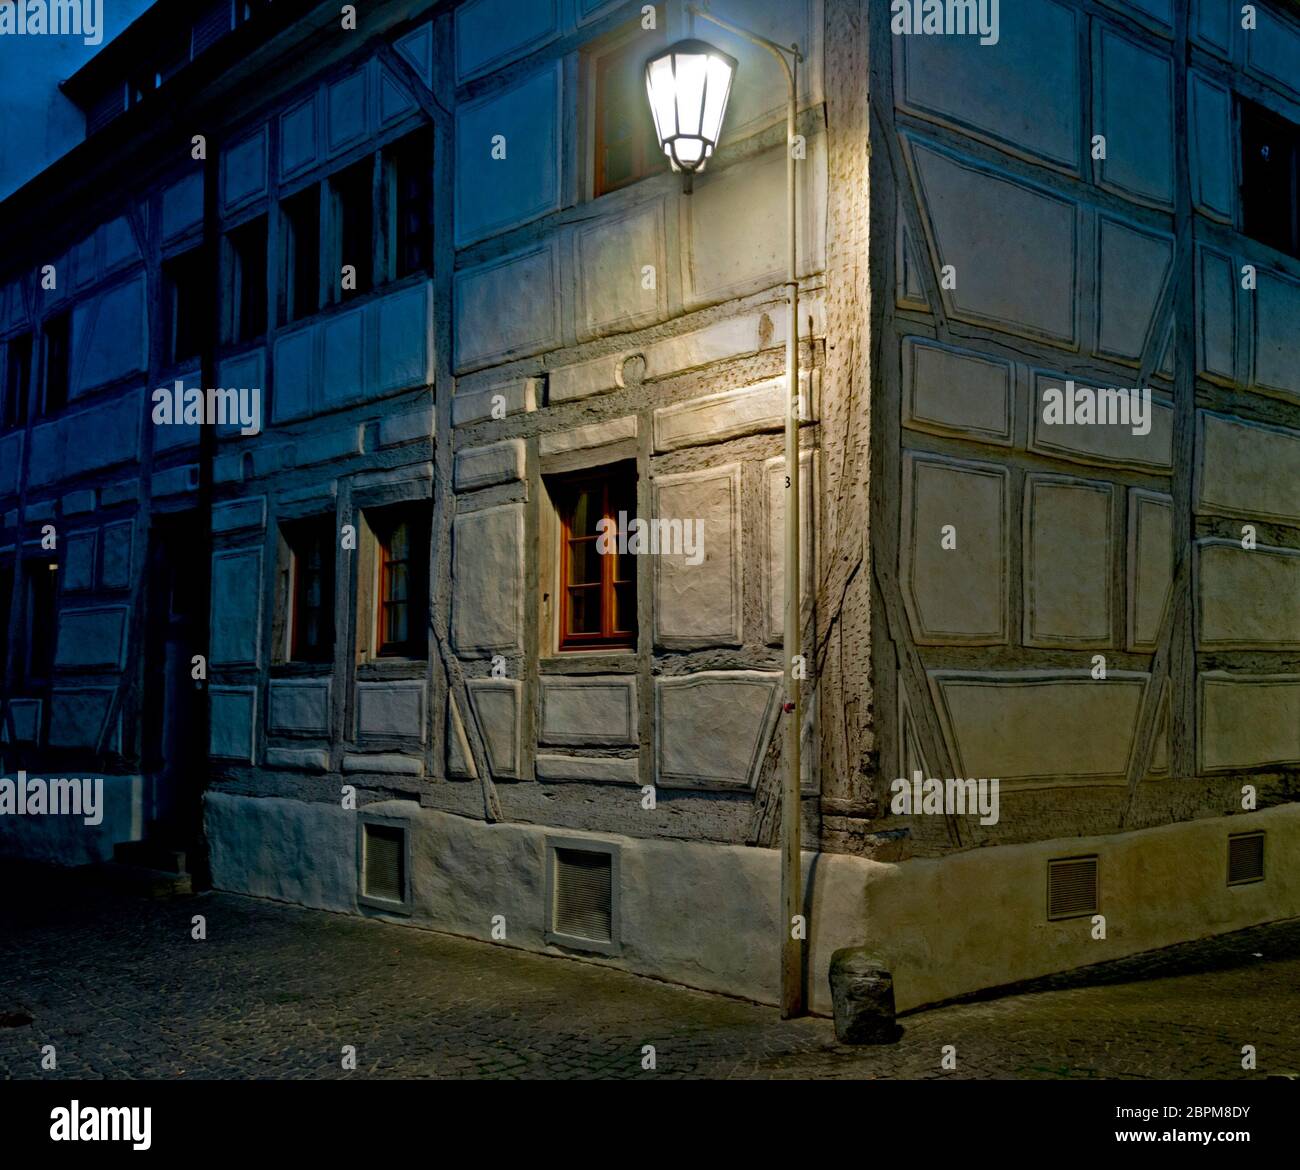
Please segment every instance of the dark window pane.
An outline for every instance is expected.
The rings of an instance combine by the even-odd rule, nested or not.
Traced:
[[[47,321],[44,326],[45,352],[45,391],[43,397],[43,412],[48,415],[58,412],[67,405],[69,394],[69,357],[70,315],[65,313]]]
[[[231,339],[237,343],[247,341],[259,336],[265,331],[267,314],[266,280],[267,222],[264,215],[232,232],[229,236],[232,269],[230,319]]]
[[[282,203],[285,235],[284,253],[285,323],[291,322],[316,312],[319,308],[320,197],[318,187],[312,186]]]
[[[1243,228],[1247,235],[1281,251],[1300,257],[1300,127],[1255,103],[1242,99],[1240,104],[1242,133],[1242,184]]]
[[[28,407],[30,391],[32,346],[32,338],[30,334],[12,338],[6,345],[6,370],[4,412],[4,424],[7,429],[25,425],[28,419]]]
[[[332,284],[338,291],[338,299],[346,300],[368,290],[372,285],[373,253],[373,161],[367,158],[334,176],[329,180],[334,209],[332,262],[336,269],[330,276]],[[355,269],[355,288],[344,288],[342,270],[345,265]]]

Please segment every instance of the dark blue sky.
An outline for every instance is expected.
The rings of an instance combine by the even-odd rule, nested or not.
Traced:
[[[25,36],[0,36],[0,199],[6,196],[82,140],[85,122],[76,107],[57,90],[57,83],[74,72],[104,46],[85,46],[81,37]],[[152,4],[154,0],[103,0],[105,43],[120,32]],[[0,0],[2,6],[14,0]]]

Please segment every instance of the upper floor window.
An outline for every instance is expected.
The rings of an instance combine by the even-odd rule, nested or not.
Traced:
[[[24,565],[24,576],[27,595],[25,630],[25,677],[29,686],[47,682],[52,672],[54,660],[57,581],[57,563],[43,559],[32,559]]]
[[[318,186],[314,185],[281,202],[284,241],[283,258],[283,323],[288,324],[316,312],[320,306],[320,194]]]
[[[334,517],[329,515],[285,526],[285,536],[291,556],[290,639],[290,658],[295,661],[328,662],[333,658],[335,620],[335,530]]]
[[[48,416],[62,410],[68,404],[70,377],[70,314],[65,312],[45,321],[43,328],[44,360],[44,386],[41,401],[42,413]]]
[[[179,364],[196,358],[201,354],[208,304],[207,283],[202,249],[195,248],[163,262],[162,268],[166,322],[167,359],[170,364]]]
[[[230,261],[227,332],[229,340],[240,343],[252,340],[265,332],[267,321],[267,218],[261,216],[227,233],[228,253]]]
[[[593,84],[594,196],[597,197],[668,169],[668,161],[659,148],[647,100],[644,73],[645,62],[650,50],[644,37],[633,34],[628,40],[593,57],[590,63]]]
[[[0,685],[3,685],[7,672],[9,641],[9,628],[14,580],[14,566],[12,562],[0,563]]]
[[[32,359],[32,334],[24,334],[9,339],[5,346],[5,371],[3,417],[4,428],[9,429],[24,426],[28,420]]]
[[[328,184],[331,197],[331,285],[336,291],[336,300],[344,301],[371,289],[374,257],[373,218],[373,186],[374,164],[372,158],[366,158],[330,177]]]
[[[384,205],[384,246],[386,274],[389,279],[398,279],[430,268],[432,252],[432,187],[433,145],[431,132],[427,128],[408,135],[385,149],[383,155]]]
[[[555,481],[551,488],[560,524],[560,650],[627,648],[635,646],[637,636],[635,555],[601,548],[601,520],[610,520],[617,532],[620,511],[628,518],[636,515],[636,466],[628,463]]]
[[[389,507],[369,513],[367,518],[375,537],[376,565],[376,652],[379,656],[421,658],[427,655],[429,527],[431,519],[430,505],[424,503]]]
[[[1244,234],[1281,251],[1300,258],[1300,127],[1266,108],[1244,98],[1240,102],[1242,145],[1241,190]]]

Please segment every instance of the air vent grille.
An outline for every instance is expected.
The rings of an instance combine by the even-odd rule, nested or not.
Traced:
[[[229,0],[218,0],[202,11],[195,21],[193,27],[191,50],[191,58],[196,58],[232,30],[232,8]]]
[[[1098,911],[1099,895],[1099,859],[1095,856],[1048,861],[1048,918],[1055,920],[1094,914]]]
[[[612,941],[612,874],[611,857],[608,853],[556,849],[554,863],[554,893],[553,926],[557,933],[600,942]]]
[[[403,829],[384,825],[369,824],[364,826],[364,885],[363,892],[366,897],[401,903],[405,902],[405,834]]]
[[[1230,835],[1228,839],[1228,870],[1227,885],[1236,885],[1262,881],[1264,877],[1264,832],[1252,832],[1240,834]]]

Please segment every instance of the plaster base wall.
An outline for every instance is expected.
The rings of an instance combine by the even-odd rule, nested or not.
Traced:
[[[889,864],[834,854],[804,854],[810,936],[810,999],[814,1011],[830,1013],[827,967],[834,948],[867,943],[894,971],[898,1009],[1300,914],[1300,867],[1286,861],[1300,857],[1300,808],[1292,806],[1241,816],[1201,821],[1115,836],[983,849],[946,858]],[[591,960],[645,975],[770,1003],[778,1002],[779,852],[770,850],[564,832],[619,846],[621,857],[621,949]],[[364,812],[407,821],[410,832],[412,913],[398,916],[367,909],[366,914],[490,941],[494,916],[505,916],[505,944],[555,954],[575,954],[546,943],[545,841],[556,832],[535,825],[487,824],[396,800],[366,806]],[[209,793],[206,813],[214,883],[220,889],[356,913],[356,814],[325,804]],[[1048,858],[1098,853],[1108,937],[1094,942],[1090,918],[1048,923],[1044,904]],[[1267,881],[1233,888],[1225,887],[1226,834],[1256,828],[1268,831]]]
[[[0,856],[70,866],[84,865],[111,860],[115,843],[139,840],[142,834],[144,779],[137,775],[103,777],[102,818],[98,825],[86,825],[83,816],[50,815],[30,816],[0,815]],[[31,775],[45,777],[43,772],[34,768]],[[11,770],[7,777],[15,780],[18,772]]]

